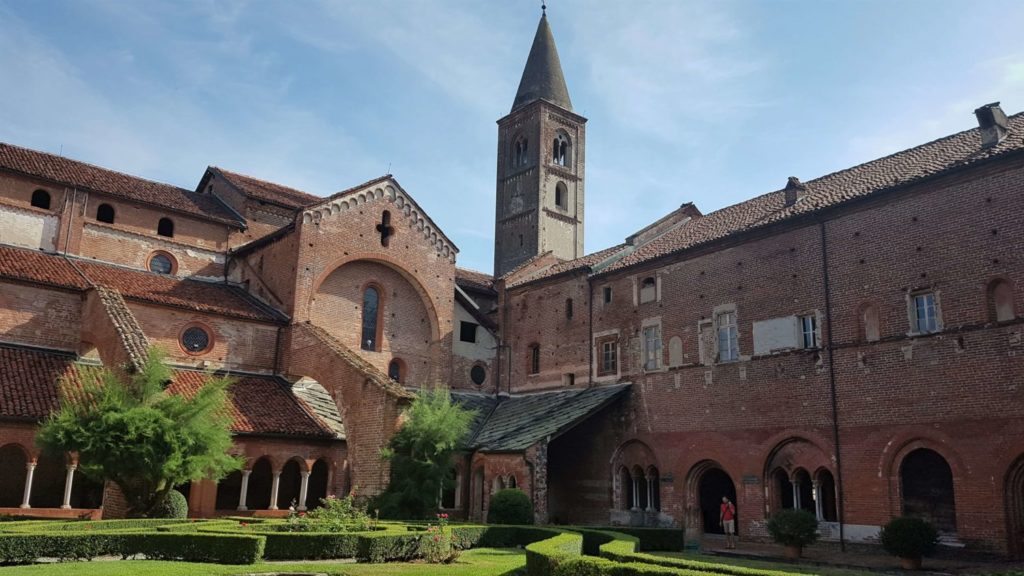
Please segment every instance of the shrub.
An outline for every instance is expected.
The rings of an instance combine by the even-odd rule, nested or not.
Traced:
[[[503,489],[492,495],[488,513],[488,522],[494,524],[530,525],[534,523],[533,506],[528,496],[519,489]]]
[[[777,543],[787,546],[803,547],[815,543],[818,538],[818,521],[814,514],[808,511],[802,510],[786,509],[776,513],[767,521],[767,531]]]
[[[560,564],[582,555],[583,539],[582,535],[570,532],[563,532],[547,539],[538,541],[526,546],[526,567],[528,576],[551,576]]]
[[[109,532],[87,533],[68,531],[63,533],[21,534],[0,535],[0,563],[22,563],[31,562],[41,557],[51,557],[63,560],[83,560],[105,555],[119,555],[125,558],[140,554],[153,559],[169,559],[196,562],[210,562],[226,564],[251,564],[263,557],[264,541],[263,537],[228,534],[167,533],[147,532]]]
[[[919,518],[901,517],[892,520],[883,527],[880,536],[881,542],[886,551],[901,558],[918,558],[929,555],[934,551],[938,543],[938,531],[929,523]]]
[[[176,490],[170,490],[161,501],[157,503],[151,511],[148,517],[155,518],[181,519],[187,518],[188,512],[188,504],[187,500],[183,494]]]
[[[417,557],[420,553],[420,541],[423,536],[423,532],[385,532],[360,535],[358,542],[357,559],[362,562],[378,563],[392,561],[406,561]]]
[[[357,505],[354,500],[354,495],[350,495],[344,498],[338,498],[331,496],[321,500],[321,506],[309,512],[291,512],[282,530],[297,532],[360,532],[369,529],[373,523],[370,517],[366,514],[365,509]]]
[[[678,528],[649,528],[618,526],[600,528],[601,531],[619,533],[635,537],[639,540],[637,550],[642,551],[684,551],[686,542],[684,529]]]

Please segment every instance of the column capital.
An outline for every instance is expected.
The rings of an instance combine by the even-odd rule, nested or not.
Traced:
[[[244,469],[240,471],[240,472],[243,477],[248,477],[252,472],[252,470]]]
[[[30,461],[26,463],[26,470],[29,471],[34,471],[34,470],[37,466],[37,462],[35,461]]]
[[[283,471],[284,470],[277,470],[272,472],[273,477],[276,478],[280,477]]]
[[[306,478],[310,476],[312,472],[306,471],[299,472],[303,478]]]

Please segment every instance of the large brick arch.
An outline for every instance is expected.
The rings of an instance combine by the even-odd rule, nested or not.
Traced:
[[[435,304],[416,277],[397,264],[377,257],[367,258],[349,256],[338,260],[337,265],[328,266],[317,279],[305,305],[310,322],[325,330],[385,373],[392,358],[398,358],[405,369],[402,378],[402,383],[417,386],[429,386],[438,381],[442,373],[438,368],[444,364],[441,354],[443,347],[438,345],[442,336]],[[375,286],[380,292],[380,323],[378,327],[380,352],[367,352],[360,350],[363,292],[369,286]]]
[[[307,376],[317,381],[334,397],[346,429],[349,467],[352,485],[361,497],[378,494],[387,485],[389,468],[380,456],[380,452],[397,428],[402,411],[412,399],[413,395],[389,380],[384,374],[322,329],[309,323],[289,325],[283,341],[284,371],[293,377]]]

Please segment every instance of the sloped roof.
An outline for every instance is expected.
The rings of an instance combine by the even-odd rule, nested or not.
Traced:
[[[0,278],[5,278],[43,284],[51,286],[83,290],[91,286],[67,259],[59,256],[29,249],[0,245]]]
[[[494,286],[493,288],[494,278],[489,274],[464,268],[456,267],[455,272],[455,281],[461,288],[466,289],[487,292],[494,292]]]
[[[0,142],[0,168],[53,182],[61,185],[94,191],[162,207],[194,216],[240,227],[244,226],[243,222],[216,197],[114,171],[71,159]]]
[[[628,246],[624,244],[620,244],[573,260],[558,261],[548,267],[540,269],[530,274],[524,274],[508,284],[509,287],[516,287],[536,280],[574,271],[592,268],[612,257]]]
[[[300,190],[238,173],[229,171],[212,165],[208,170],[220,176],[244,194],[254,199],[275,204],[289,208],[295,209],[314,204],[320,201],[320,197]]]
[[[545,14],[543,14],[539,22],[535,36],[512,107],[512,112],[536,100],[545,100],[572,112],[572,106],[554,39]]]
[[[335,438],[335,433],[326,423],[322,422],[302,400],[292,394],[290,385],[282,379],[271,376],[236,375],[229,391],[231,403],[232,431],[238,433],[261,435],[280,435],[302,437]],[[207,381],[206,373],[189,370],[175,370],[173,383],[167,388],[169,392],[190,397]]]
[[[603,254],[618,258],[596,273],[611,272],[642,264],[660,257],[705,245],[753,230],[840,206],[846,203],[995,158],[1024,151],[1024,112],[1008,117],[1009,135],[996,146],[985,148],[981,145],[980,128],[975,128],[961,132],[869,162],[804,182],[804,196],[787,207],[783,188],[690,220],[645,243],[635,246],[625,244],[574,260],[557,263],[517,281],[519,285],[549,277],[569,269],[591,266],[595,256]]]
[[[0,344],[0,420],[40,421],[58,408],[60,400],[60,379],[65,378],[74,386],[80,386],[84,378],[98,375],[99,366],[77,360],[73,353],[4,344]],[[325,438],[336,438],[334,430],[320,420],[303,401],[291,393],[289,385],[284,381],[273,376],[237,375],[229,391],[232,431],[236,433]],[[176,368],[169,392],[192,396],[206,381],[206,373]]]
[[[474,412],[474,416],[464,442],[465,446],[473,446],[476,437],[482,429],[492,411],[497,404],[497,398],[492,394],[452,390],[450,393],[452,400],[464,408]]]
[[[310,379],[302,379],[292,384],[292,392],[310,407],[315,414],[333,431],[338,438],[347,438],[342,418],[338,410],[337,403],[327,390],[317,382]]]
[[[496,406],[474,435],[469,447],[488,452],[517,451],[524,450],[544,438],[558,435],[599,411],[629,389],[629,384],[618,385],[525,394],[499,398]],[[466,393],[452,395],[456,401],[471,400]],[[484,401],[478,401],[478,405],[484,406]]]
[[[198,311],[254,320],[279,322],[286,319],[283,315],[257,300],[241,289],[226,283],[202,281],[163,275],[27,249],[0,245],[0,277],[58,287],[84,290],[94,286],[101,286],[118,292],[126,299],[180,307]]]

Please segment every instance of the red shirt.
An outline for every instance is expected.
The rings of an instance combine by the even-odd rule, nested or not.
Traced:
[[[721,515],[723,521],[729,521],[734,519],[735,506],[731,503],[723,503],[721,506]]]

